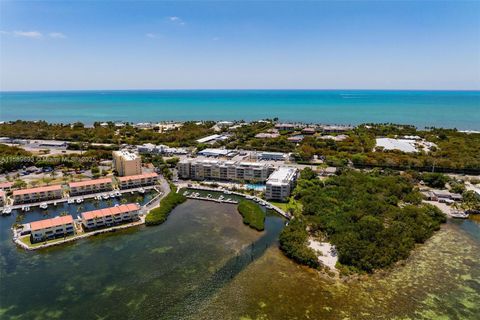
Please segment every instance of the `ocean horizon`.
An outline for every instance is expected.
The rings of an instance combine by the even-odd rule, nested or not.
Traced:
[[[243,120],[247,121],[277,118],[281,121],[332,124],[390,123],[415,125],[419,128],[432,127],[456,128],[462,130],[480,130],[480,91],[476,90],[356,90],[264,89],[231,89],[205,90],[179,89],[175,90],[76,90],[54,91],[0,91],[0,121],[29,120],[43,120],[56,123],[69,123],[78,121],[88,124],[98,121],[116,121],[139,122],[203,120]]]

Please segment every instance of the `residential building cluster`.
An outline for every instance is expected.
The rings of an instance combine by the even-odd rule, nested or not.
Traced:
[[[138,220],[141,207],[137,204],[129,203],[107,208],[90,211],[81,213],[81,218],[79,222],[85,231],[118,225],[124,223]],[[77,233],[75,225],[75,221],[71,215],[59,216],[53,218],[34,221],[24,225],[24,234],[30,233],[30,239],[32,243],[73,235]]]

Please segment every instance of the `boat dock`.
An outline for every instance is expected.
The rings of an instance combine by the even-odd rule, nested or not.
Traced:
[[[267,201],[255,196],[247,195],[242,193],[231,191],[224,189],[218,189],[200,186],[190,186],[185,188],[187,189],[216,192],[216,193],[220,192],[224,194],[228,199],[228,195],[234,195],[242,197],[248,200],[251,200],[258,203],[260,205],[267,207],[267,208],[275,211],[284,217],[289,220],[293,217],[288,213],[275,206]],[[186,197],[192,199],[209,201],[213,201],[223,203],[229,203],[236,204],[239,202],[235,200],[229,201],[216,199],[209,197],[192,196],[187,194]],[[180,188],[176,191],[179,192]]]
[[[88,199],[100,199],[98,198],[108,199],[116,196],[120,196],[125,193],[131,193],[145,191],[153,189],[157,190],[155,185],[150,186],[144,186],[135,188],[127,189],[118,189],[114,190],[82,195],[70,197],[66,197],[62,198],[45,201],[30,203],[22,203],[17,205],[7,206],[0,209],[4,209],[9,208],[12,210],[14,210],[26,208],[39,207],[43,209],[47,209],[51,205],[55,206],[61,203],[67,202],[69,204],[78,204]]]

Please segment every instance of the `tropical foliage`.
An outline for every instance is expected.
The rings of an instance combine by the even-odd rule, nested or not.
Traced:
[[[436,207],[421,204],[421,196],[408,178],[398,174],[387,174],[378,172],[364,173],[356,171],[346,170],[340,175],[322,182],[305,170],[300,177],[295,195],[303,205],[303,211],[295,227],[283,229],[281,239],[295,239],[294,245],[281,245],[287,255],[302,263],[310,265],[309,260],[304,258],[306,247],[305,233],[297,226],[303,224],[312,232],[320,232],[337,247],[340,264],[357,271],[371,272],[376,269],[387,267],[399,260],[406,258],[417,243],[421,243],[428,239],[447,219]]]

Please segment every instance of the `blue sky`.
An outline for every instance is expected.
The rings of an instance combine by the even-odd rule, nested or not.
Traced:
[[[385,89],[480,89],[480,1],[393,1],[275,2],[195,1],[189,2],[131,1],[0,1],[0,90],[134,89],[244,88]]]

